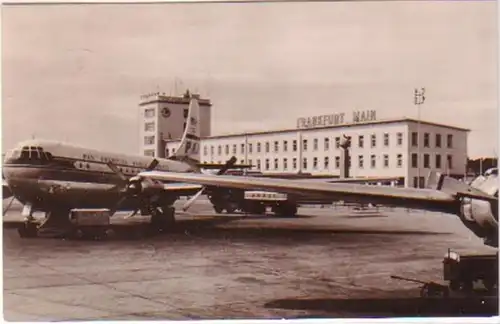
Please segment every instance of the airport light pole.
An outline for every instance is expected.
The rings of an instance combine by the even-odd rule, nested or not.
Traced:
[[[415,88],[414,91],[414,103],[417,107],[417,116],[418,114],[417,121],[417,178],[418,188],[421,188],[420,175],[421,164],[420,161],[421,161],[420,154],[420,145],[421,147],[420,138],[420,118],[421,120],[420,111],[420,106],[424,103],[425,99],[425,88],[423,87],[419,89]]]

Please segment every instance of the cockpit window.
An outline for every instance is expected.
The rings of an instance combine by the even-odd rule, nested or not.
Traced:
[[[43,148],[39,147],[29,146],[24,146],[21,150],[15,149],[6,154],[5,161],[8,163],[16,163],[43,164],[48,162],[52,160],[52,156],[49,152],[44,152]]]

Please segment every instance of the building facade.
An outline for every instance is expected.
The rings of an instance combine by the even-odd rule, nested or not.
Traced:
[[[161,158],[165,157],[165,145],[168,140],[180,140],[185,129],[189,104],[191,96],[198,98],[200,109],[200,129],[202,137],[210,136],[211,132],[211,105],[210,100],[200,98],[199,95],[191,94],[187,91],[182,97],[171,96],[167,96],[163,93],[154,93],[142,96],[139,106],[140,116],[140,155],[159,157]]]
[[[185,127],[190,97],[195,96],[199,98],[201,135],[201,163],[222,164],[234,156],[238,159],[238,163],[252,165],[252,170],[260,171],[264,173],[309,173],[316,175],[340,176],[341,168],[341,152],[340,143],[343,136],[351,137],[349,172],[350,177],[398,177],[403,179],[405,186],[414,187],[423,187],[429,171],[433,170],[461,178],[466,174],[468,129],[406,118],[390,120],[377,120],[375,111],[354,111],[351,115],[343,113],[303,118],[298,118],[296,128],[270,131],[211,136],[211,101],[192,94],[187,91],[183,97],[174,97],[156,93],[141,97],[142,101],[139,106],[142,119],[140,126],[141,146],[141,154],[158,157],[167,157],[173,154],[179,145]]]
[[[466,171],[467,155],[467,138],[468,130],[461,128],[410,119],[399,119],[386,121],[372,121],[305,129],[294,129],[215,136],[202,138],[201,149],[201,159],[203,163],[217,163],[222,164],[233,156],[237,157],[239,163],[253,165],[252,169],[267,173],[284,173],[297,172],[336,176],[340,176],[341,156],[340,140],[343,135],[351,138],[349,173],[351,177],[364,177],[375,176],[404,178],[404,186],[423,187],[430,169],[457,177],[463,177]],[[179,143],[178,139],[166,143],[166,156],[173,154]]]

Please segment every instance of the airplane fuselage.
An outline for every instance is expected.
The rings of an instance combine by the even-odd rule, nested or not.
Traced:
[[[17,147],[6,154],[3,166],[4,177],[15,197],[23,204],[30,203],[37,209],[45,211],[55,207],[67,209],[76,208],[108,208],[114,205],[119,197],[119,191],[116,186],[120,183],[120,177],[105,164],[111,162],[128,178],[132,177],[145,170],[152,161],[153,157],[127,155],[100,151],[57,142],[38,140],[32,140],[20,143]],[[159,162],[155,170],[178,172],[195,172],[194,168],[187,163],[165,159],[156,158]],[[125,203],[123,209],[132,208]],[[178,197],[172,197],[173,201]]]

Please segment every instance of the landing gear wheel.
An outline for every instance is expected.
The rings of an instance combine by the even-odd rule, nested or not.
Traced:
[[[451,280],[449,283],[449,287],[451,291],[459,291],[461,286],[460,282],[456,280]]]
[[[162,212],[158,209],[152,212],[151,219],[151,226],[156,230],[160,232],[167,230],[172,229],[175,224],[175,207],[165,207]]]
[[[37,236],[38,235],[38,231],[37,224],[32,222],[31,222],[27,221],[29,222],[25,222],[18,228],[18,232],[21,238],[33,238]]]
[[[277,217],[295,217],[297,212],[297,206],[295,205],[279,205],[281,206],[274,207],[273,210]]]

